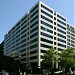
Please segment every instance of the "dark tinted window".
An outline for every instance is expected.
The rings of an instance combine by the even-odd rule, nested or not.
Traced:
[[[31,23],[37,19],[38,17],[38,15],[36,16],[30,20],[30,24]]]
[[[31,45],[30,48],[31,49],[38,47],[38,44],[33,44],[35,45]]]
[[[50,35],[45,33],[41,32],[41,36],[42,35],[46,37],[54,39],[52,38],[54,37]]]
[[[66,30],[66,28],[58,24],[57,25],[57,26],[65,30]]]
[[[51,48],[53,47],[48,45],[42,44],[41,43],[41,47],[50,48]]]
[[[59,15],[57,13],[57,17],[58,17],[63,20],[66,21],[66,19],[65,19]]]
[[[39,6],[37,5],[29,12],[31,13]]]
[[[38,24],[38,21],[34,22],[33,24],[31,24],[30,28],[31,28]]]
[[[62,22],[61,20],[57,19],[57,21],[66,26],[66,23]]]
[[[41,11],[42,13],[52,18],[53,18],[53,16],[46,12],[42,10]]]
[[[37,10],[29,17],[31,18],[36,14],[38,13],[38,10]]]
[[[30,31],[30,33],[35,32],[38,28],[38,26],[34,28]]]
[[[66,39],[66,36],[63,35],[58,33],[58,37],[59,36],[63,38]]]
[[[38,35],[38,32],[35,33],[30,36],[30,39]]]
[[[41,4],[41,8],[42,7],[48,11],[52,13],[53,13],[53,11]]]
[[[62,31],[64,30],[58,29],[57,28],[58,31],[64,34],[66,34],[66,32]]]
[[[39,40],[37,39],[39,38],[34,38],[36,39],[31,40],[30,43],[31,44]]]
[[[30,57],[30,61],[31,60],[37,59],[37,56],[34,56]]]
[[[33,50],[35,51],[30,51],[30,54],[34,54],[38,52],[38,50]]]
[[[48,18],[44,17],[46,16],[41,15],[41,19],[42,18],[47,21],[53,23],[53,21]]]
[[[53,41],[48,40],[43,38],[41,38],[41,42],[42,41],[53,44]]]
[[[66,43],[66,41],[58,38],[58,41],[65,43]]]
[[[41,21],[41,24],[45,25],[51,28],[53,28],[53,26],[43,21]]]
[[[58,47],[59,46],[66,48],[66,45],[65,45],[58,43]]]

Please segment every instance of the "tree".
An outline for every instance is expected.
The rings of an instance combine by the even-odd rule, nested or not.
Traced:
[[[14,58],[8,56],[0,55],[0,71],[5,70],[11,74],[9,75],[11,75],[12,71],[14,73],[17,73],[19,72],[19,62],[15,61]],[[16,74],[16,75],[17,75],[18,74]]]
[[[70,48],[66,49],[62,51],[61,50],[60,59],[61,66],[67,70],[69,70],[67,69],[71,70],[71,68],[75,68],[75,52],[73,48]]]
[[[44,54],[42,63],[42,67],[46,68],[51,70],[54,69],[54,64],[56,67],[56,62],[58,62],[58,53],[55,49],[51,48],[47,51],[48,52]]]
[[[3,52],[4,40],[0,45],[0,55],[3,55],[5,53]]]

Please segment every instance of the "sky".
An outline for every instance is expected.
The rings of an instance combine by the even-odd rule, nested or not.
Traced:
[[[41,1],[53,9],[58,12],[62,15],[67,18],[67,22],[74,26],[75,24],[74,17],[75,19],[75,13],[74,15],[75,9],[74,11],[75,7],[75,0],[0,0],[0,43],[3,41],[5,33],[6,34],[18,21],[19,20],[24,16],[24,14],[28,12],[31,8],[33,6],[39,1]]]

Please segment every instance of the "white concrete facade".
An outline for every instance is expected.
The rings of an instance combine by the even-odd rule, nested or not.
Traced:
[[[37,63],[37,66],[41,66],[42,57],[44,53],[52,47],[55,48],[55,49],[60,51],[65,49],[68,48],[68,30],[67,27],[68,27],[66,18],[58,13],[58,12],[55,11],[51,8],[46,5],[40,1],[34,5],[30,10],[29,12],[24,15],[12,29],[5,35],[4,40],[4,51],[5,55],[10,56],[16,57],[14,58],[17,60],[21,59],[21,63]],[[72,43],[73,44],[69,45],[71,47],[75,46],[75,27],[72,26],[74,30],[73,36],[72,37],[73,41],[71,41]]]

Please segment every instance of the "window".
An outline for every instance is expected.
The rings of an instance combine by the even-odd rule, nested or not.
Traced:
[[[21,50],[21,52],[25,52],[26,50],[26,48],[25,48]]]
[[[29,45],[29,42],[27,42],[27,45]]]
[[[56,20],[56,17],[54,17],[54,20]]]
[[[50,48],[51,48],[53,47],[48,45],[42,44],[41,43],[41,47]]]
[[[38,32],[35,33],[30,36],[30,39],[38,35]]]
[[[53,28],[56,30],[56,27]]]
[[[47,53],[47,51],[46,50],[42,50],[41,48],[41,53]]]
[[[20,34],[19,34],[15,36],[17,37],[16,38],[20,37]]]
[[[58,31],[64,34],[65,34],[67,33],[62,30],[58,29],[57,28]]]
[[[29,26],[29,21],[28,24]]]
[[[41,18],[49,22],[53,23],[53,21],[49,19],[42,15],[41,14]]]
[[[30,33],[31,33],[35,32],[38,28],[38,26],[37,26],[31,30]]]
[[[28,21],[26,19],[25,21],[21,23],[21,27],[22,26]]]
[[[33,44],[35,45],[31,45],[30,48],[31,49],[38,47],[38,44]]]
[[[21,35],[25,33],[26,33],[27,29],[26,29],[22,31],[21,34]]]
[[[28,20],[29,20],[29,17],[28,17]],[[29,16],[29,15],[28,15]],[[28,25],[29,25],[29,24]]]
[[[22,54],[20,55],[22,56],[26,56],[26,53]]]
[[[42,24],[51,28],[53,28],[53,26],[43,21],[41,21],[41,25]]]
[[[37,5],[29,12],[31,13],[39,6]]]
[[[29,50],[29,47],[27,47],[27,50]]]
[[[38,21],[36,21],[32,24],[31,24],[30,28],[31,28],[38,24]]]
[[[15,40],[17,41],[15,42],[17,42],[21,39],[19,38]]]
[[[21,48],[26,47],[26,43],[24,44],[23,45],[22,43]]]
[[[20,43],[19,41],[16,45],[16,46],[20,45]]]
[[[42,10],[41,11],[42,13],[50,17],[51,18],[53,18],[53,16]]]
[[[67,30],[67,34],[70,34],[69,30],[68,32]]]
[[[41,7],[52,13],[53,13],[53,11],[45,6],[41,4]]]
[[[34,15],[38,13],[38,10],[37,10],[32,14],[31,15],[30,17],[31,19]]]
[[[57,18],[58,17],[63,20],[66,21],[66,19],[61,16],[57,14]]]
[[[54,35],[56,35],[56,32],[54,32]]]
[[[53,41],[48,40],[43,38],[41,38],[41,41],[47,42],[48,43],[53,44]]]
[[[53,39],[53,36],[49,35],[45,33],[41,32],[41,35],[45,36],[49,38]]]
[[[59,36],[63,38],[66,39],[66,36],[62,35],[58,33],[58,37]]]
[[[37,39],[39,38],[34,38],[36,39],[31,40],[30,43],[31,44],[39,40]]]
[[[27,15],[25,15],[25,17],[20,21],[24,21],[27,17]]]
[[[47,28],[47,32],[53,33],[53,31],[48,29]]]
[[[41,25],[41,29],[46,31],[50,33],[53,33],[53,31],[42,26]]]
[[[56,47],[53,48],[56,50]]]
[[[29,35],[29,32],[26,34]]]
[[[37,56],[34,56],[30,57],[30,61],[31,60],[37,59]]]
[[[61,20],[57,19],[57,21],[66,26],[66,23],[62,22]]]
[[[54,22],[54,25],[56,25],[56,22]]]
[[[54,40],[56,40],[56,37],[54,37]]]
[[[58,41],[65,43],[66,43],[66,41],[58,38]]]
[[[41,29],[47,31],[47,29],[45,27],[41,26]]]
[[[27,17],[27,14],[26,16],[20,21],[24,21]]]
[[[26,61],[26,58],[22,58],[24,59],[21,59],[21,61]]]
[[[66,30],[66,28],[59,24],[57,24],[57,26],[65,30]]]
[[[16,30],[16,34],[20,33],[20,28],[17,32]]]
[[[15,28],[17,29],[16,30],[20,29],[20,26],[19,26]]]
[[[29,37],[27,37],[27,40],[29,40]]]
[[[30,54],[34,54],[38,52],[38,50],[33,50],[35,51],[30,51]]]
[[[56,42],[54,42],[54,45],[56,45]]]
[[[16,27],[20,25],[20,22],[18,22],[16,26]]]
[[[35,17],[30,20],[30,24],[31,23],[37,19],[38,17],[38,15],[35,16]]]
[[[22,39],[26,37],[26,34],[25,34],[21,36],[21,40]]]
[[[21,29],[21,30],[25,29],[27,25],[25,24]]]
[[[66,48],[66,45],[65,45],[58,43],[58,47],[59,46]]]

